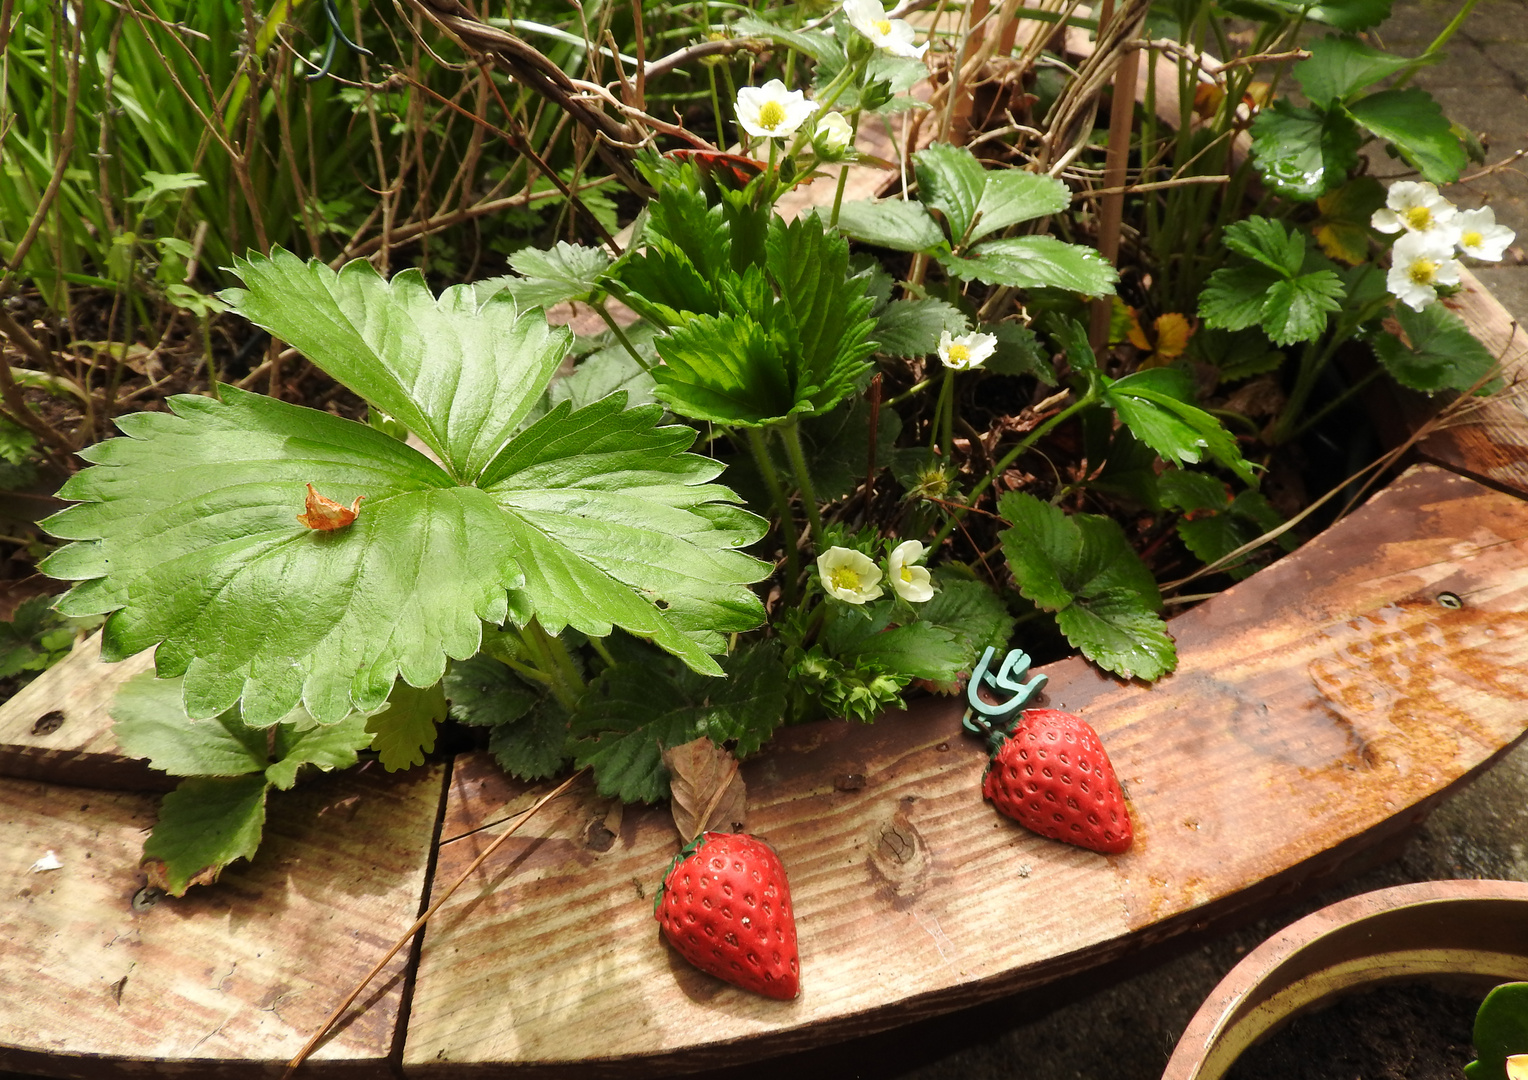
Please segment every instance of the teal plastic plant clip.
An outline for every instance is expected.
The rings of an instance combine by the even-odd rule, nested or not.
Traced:
[[[1031,658],[1022,650],[1009,650],[996,673],[990,669],[996,650],[989,646],[985,650],[970,679],[967,690],[968,707],[962,721],[964,727],[971,732],[985,736],[992,735],[994,727],[1004,726],[1001,722],[1029,703],[1048,684],[1048,675],[1036,674],[1026,682],[1022,682],[1031,665]],[[995,704],[982,700],[979,691],[983,685],[1000,695],[1012,695]]]

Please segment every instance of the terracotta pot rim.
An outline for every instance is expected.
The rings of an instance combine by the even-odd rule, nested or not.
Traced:
[[[1217,985],[1184,1030],[1162,1080],[1218,1080],[1250,1044],[1297,1014],[1315,1007],[1357,987],[1406,979],[1441,977],[1485,983],[1528,978],[1528,882],[1466,879],[1407,884],[1357,895],[1312,913],[1276,933],[1242,959]]]

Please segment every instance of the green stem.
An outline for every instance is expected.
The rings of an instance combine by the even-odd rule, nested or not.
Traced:
[[[941,425],[947,409],[948,400],[952,392],[953,381],[951,369],[945,368],[930,427],[930,450],[933,451],[940,446]],[[947,442],[943,446],[943,454],[948,461],[950,454],[950,448]]]
[[[1391,89],[1401,89],[1416,72],[1426,65],[1437,52],[1441,50],[1462,25],[1478,3],[1478,0],[1467,0],[1460,10],[1422,54],[1398,72]]]
[[[604,643],[603,638],[595,637],[589,637],[589,644],[595,652],[608,666],[615,667],[617,662]]]
[[[1285,441],[1297,438],[1366,387],[1385,370],[1381,366],[1376,366],[1304,420],[1288,434]]]
[[[595,301],[590,304],[595,309],[612,333],[618,342],[639,366],[645,372],[651,373],[652,367],[641,355],[619,325],[610,314],[602,301]]]
[[[1009,466],[1051,430],[1074,415],[1098,402],[1102,396],[1101,385],[1095,379],[1091,383],[1087,392],[1082,398],[1035,429],[999,460],[975,486],[968,497],[966,507],[952,511],[930,545],[930,550],[937,550],[962,520],[967,510],[974,506],[985,491]]]
[[[517,632],[533,660],[533,666],[543,674],[553,695],[565,709],[572,712],[586,687],[563,643],[540,626],[539,621],[533,619]]]
[[[823,546],[823,529],[814,489],[810,479],[800,438],[798,422],[793,418],[780,428],[787,455],[793,470],[807,515],[814,545],[820,550]]]
[[[757,428],[748,428],[747,432],[749,447],[755,462],[780,516],[780,533],[786,559],[786,571],[784,595],[788,603],[795,604],[799,574],[799,559],[796,540],[796,528],[791,507],[773,463],[761,430]]]
[[[915,384],[905,391],[885,403],[884,407],[893,407],[902,403],[932,385],[934,378],[927,378]]]

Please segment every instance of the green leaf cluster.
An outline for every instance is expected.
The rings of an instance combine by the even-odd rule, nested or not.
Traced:
[[[1069,514],[1026,493],[1009,491],[999,502],[999,514],[1012,524],[1000,534],[1004,554],[1021,594],[1041,609],[1052,613],[1067,640],[1098,666],[1127,678],[1157,679],[1176,667],[1176,649],[1159,614],[1163,604],[1153,577],[1131,547],[1120,525],[1108,517],[1089,514]]]
[[[1284,520],[1260,492],[1246,489],[1232,497],[1225,484],[1210,475],[1184,470],[1168,470],[1157,479],[1161,503],[1184,512],[1175,529],[1188,550],[1204,564],[1213,563],[1282,524]],[[1248,558],[1224,569],[1232,578],[1243,579],[1258,569],[1259,563]],[[1299,543],[1293,533],[1285,532],[1276,541],[1284,551],[1292,551]]]
[[[123,684],[110,707],[115,738],[125,754],[146,759],[155,768],[186,779],[163,802],[159,820],[144,847],[145,857],[162,863],[165,888],[173,895],[182,896],[191,885],[214,882],[223,868],[240,858],[252,858],[260,841],[269,789],[290,789],[305,765],[327,771],[355,765],[358,751],[373,742],[366,715],[357,712],[336,723],[319,725],[300,708],[273,728],[245,724],[236,707],[210,719],[191,720],[184,709],[181,679],[158,679],[145,672]]]
[[[875,325],[866,276],[850,272],[848,245],[841,237],[827,234],[815,214],[787,223],[767,206],[754,206],[753,191],[706,190],[693,166],[664,170],[659,194],[649,206],[642,250],[629,256],[614,270],[623,300],[668,333],[656,341],[664,364],[654,370],[657,397],[673,411],[689,418],[746,427],[780,424],[798,415],[826,412],[854,390],[868,373]]]
[[[1314,340],[1326,331],[1329,315],[1340,310],[1347,291],[1339,274],[1319,253],[1307,251],[1305,235],[1271,219],[1254,216],[1226,227],[1224,244],[1243,258],[1211,274],[1200,297],[1199,313],[1209,327],[1235,331],[1258,325],[1279,346]]]
[[[224,387],[219,401],[189,395],[171,399],[169,413],[139,413],[119,421],[125,435],[84,451],[94,466],[72,477],[60,494],[80,503],[47,520],[47,529],[72,542],[46,560],[46,572],[78,582],[58,606],[68,615],[107,614],[102,655],[117,660],[154,645],[160,676],[183,676],[187,714],[209,719],[240,703],[246,723],[273,724],[301,704],[322,724],[381,708],[398,678],[419,689],[439,682],[447,662],[476,654],[485,624],[538,622],[553,634],[567,625],[594,637],[618,627],[651,640],[699,672],[718,675],[727,634],[758,625],[763,609],[749,587],[767,568],[738,550],[760,537],[763,522],[736,506],[734,493],[712,482],[722,466],[688,451],[695,431],[663,424],[658,405],[628,408],[621,392],[576,409],[566,400],[527,426],[522,425],[567,350],[568,333],[548,327],[540,311],[521,312],[504,291],[480,300],[471,287],[456,287],[435,298],[413,270],[385,282],[363,261],[336,272],[279,251],[237,264],[247,288],[224,294],[237,311],[285,341],[419,438],[429,455],[362,424]],[[296,521],[308,485],[344,504],[363,496],[356,522],[335,531],[311,531]]]
[[[1282,98],[1256,116],[1251,129],[1254,162],[1267,183],[1278,193],[1297,200],[1312,201],[1343,184],[1357,164],[1357,151],[1367,136],[1381,138],[1426,179],[1439,184],[1456,181],[1468,160],[1465,146],[1430,94],[1417,88],[1391,89],[1362,94],[1365,89],[1420,62],[1388,54],[1352,36],[1329,36],[1310,44],[1311,57],[1296,65],[1294,73],[1311,106],[1299,107]],[[1357,28],[1333,19],[1333,25],[1346,29]]]
[[[1111,295],[1117,276],[1112,266],[1092,249],[1043,235],[993,237],[1012,226],[1062,212],[1071,204],[1070,190],[1058,179],[1017,170],[990,171],[966,148],[937,143],[914,155],[921,200],[851,201],[841,208],[838,228],[854,239],[894,250],[922,253],[935,257],[953,278],[1021,288],[1056,288],[1091,296]]]
[[[657,802],[669,796],[668,775],[662,763],[662,750],[705,736],[742,758],[756,752],[784,720],[787,685],[785,669],[775,644],[759,641],[723,659],[726,681],[703,678],[669,658],[646,651],[606,669],[591,683],[570,719],[573,755],[579,766],[591,766],[599,792],[627,801]]]
[[[81,629],[98,624],[98,619],[70,619],[52,610],[52,596],[36,596],[23,601],[17,605],[10,621],[0,622],[0,679],[10,679],[22,674],[42,672],[70,654]]]

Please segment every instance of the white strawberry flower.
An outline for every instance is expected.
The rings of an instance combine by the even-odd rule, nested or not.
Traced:
[[[1391,233],[1402,232],[1446,236],[1452,245],[1456,232],[1454,220],[1458,214],[1457,207],[1441,195],[1433,184],[1422,182],[1399,182],[1392,185],[1387,192],[1386,207],[1375,211],[1371,217],[1371,226],[1380,232]]]
[[[875,562],[857,550],[836,546],[822,553],[817,560],[818,571],[825,590],[836,598],[847,603],[860,605],[878,598],[883,590],[879,583],[883,573]]]
[[[1528,1053],[1512,1055],[1506,1058],[1505,1063],[1506,1074],[1509,1080],[1528,1080]]]
[[[920,603],[931,599],[934,594],[930,573],[925,567],[912,565],[925,556],[924,544],[916,540],[908,540],[898,545],[891,553],[888,560],[889,576],[897,594],[909,602]]]
[[[815,102],[807,101],[801,91],[788,91],[780,80],[774,78],[761,87],[743,87],[738,91],[735,107],[737,121],[750,136],[761,138],[782,138],[791,136],[819,108]]]
[[[821,152],[831,158],[836,159],[842,156],[850,148],[854,134],[852,127],[840,112],[829,112],[818,121],[814,135],[814,141]]]
[[[1392,266],[1387,275],[1387,290],[1415,311],[1421,311],[1437,299],[1437,286],[1458,285],[1462,266],[1453,257],[1453,240],[1420,232],[1406,234],[1397,240],[1392,248]]]
[[[852,27],[868,39],[877,47],[895,56],[921,60],[928,47],[927,43],[920,46],[914,44],[915,31],[911,24],[901,19],[888,19],[883,5],[877,0],[845,0],[843,11]]]
[[[1489,261],[1500,261],[1506,248],[1515,238],[1515,232],[1511,229],[1496,223],[1493,210],[1489,207],[1482,207],[1478,209],[1462,211],[1456,220],[1458,231],[1457,247],[1465,254],[1477,259]]]
[[[938,355],[944,365],[954,370],[968,370],[979,366],[993,355],[998,341],[994,335],[978,332],[952,337],[948,330],[943,330],[938,346]]]

